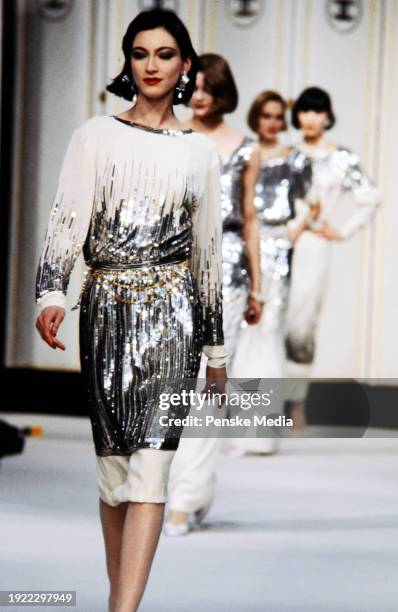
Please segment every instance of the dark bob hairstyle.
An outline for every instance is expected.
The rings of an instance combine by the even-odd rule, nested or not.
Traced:
[[[131,52],[134,39],[139,32],[150,30],[157,28],[164,28],[176,41],[183,59],[191,59],[192,65],[187,74],[190,80],[186,86],[183,96],[179,100],[177,97],[177,92],[174,94],[173,103],[175,105],[189,102],[195,87],[196,75],[199,69],[199,59],[193,47],[188,31],[185,26],[176,14],[172,11],[160,9],[155,9],[140,12],[129,25],[123,38],[122,45],[125,61],[121,73],[105,88],[110,92],[129,101],[133,99],[134,94],[131,88],[132,79],[131,68]],[[127,75],[129,79],[126,83],[122,78]]]
[[[287,124],[285,116],[287,108],[287,103],[279,93],[271,90],[267,90],[257,95],[252,104],[248,112],[247,118],[247,122],[250,128],[253,132],[257,132],[258,130],[259,119],[264,105],[270,102],[275,102],[281,105],[283,116],[284,116],[282,130],[287,130]]]
[[[314,111],[319,113],[322,112],[326,112],[329,117],[329,123],[326,127],[327,130],[334,126],[336,119],[333,111],[331,99],[328,93],[322,89],[317,87],[310,87],[303,91],[295,102],[292,109],[292,124],[296,129],[300,129],[300,123],[298,117],[298,112]]]
[[[235,81],[232,72],[228,63],[222,56],[212,53],[201,54],[200,59],[200,64],[199,71],[204,73],[205,90],[214,97],[213,114],[220,115],[233,112],[236,108],[238,104],[238,93]]]

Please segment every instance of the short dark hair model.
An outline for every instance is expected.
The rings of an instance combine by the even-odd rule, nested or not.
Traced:
[[[232,112],[237,108],[238,102],[238,92],[234,78],[228,62],[222,56],[212,53],[206,53],[199,56],[200,64],[199,71],[203,72],[204,76],[205,86],[206,91],[214,97],[214,106],[213,111],[215,115],[221,115]]]
[[[287,108],[287,104],[283,97],[278,93],[271,90],[266,90],[257,95],[252,104],[248,112],[247,118],[247,122],[251,130],[257,133],[258,129],[259,119],[264,105],[271,101],[279,103],[281,105],[284,118],[282,130],[287,130],[287,124],[285,115]]]
[[[105,88],[110,92],[129,101],[133,99],[134,94],[131,88],[132,79],[131,68],[131,52],[134,39],[139,32],[145,31],[157,28],[164,28],[176,41],[183,59],[191,59],[192,65],[187,75],[190,79],[185,88],[182,98],[177,98],[177,92],[174,93],[173,104],[175,105],[189,102],[195,87],[196,77],[199,67],[199,59],[194,49],[187,29],[178,16],[172,11],[160,9],[155,9],[140,12],[129,25],[123,38],[122,45],[125,61],[121,73]],[[129,79],[122,79],[127,76]]]
[[[298,117],[298,113],[312,110],[319,113],[322,112],[327,112],[329,119],[329,123],[326,127],[327,130],[333,127],[336,121],[335,115],[333,111],[330,95],[323,89],[316,87],[309,87],[303,91],[295,102],[292,109],[292,124],[296,129],[300,129],[300,123]]]

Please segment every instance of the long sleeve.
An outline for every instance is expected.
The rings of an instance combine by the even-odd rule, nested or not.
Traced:
[[[347,150],[342,150],[340,154],[342,158],[341,163],[345,171],[341,183],[341,188],[343,192],[351,192],[356,205],[356,209],[339,230],[340,236],[344,239],[350,238],[359,229],[367,224],[371,218],[380,202],[379,194],[377,189],[368,176],[361,169],[357,155]]]
[[[191,263],[192,270],[197,283],[202,308],[204,329],[204,345],[203,350],[208,359],[208,365],[214,367],[221,367],[225,365],[226,357],[224,346],[223,327],[222,286],[222,223],[220,199],[220,162],[215,147],[212,153],[203,196],[193,214],[193,241]]]
[[[86,135],[80,127],[73,133],[65,155],[56,191],[51,210],[50,217],[39,262],[36,279],[36,299],[37,307],[41,310],[50,305],[65,307],[67,290],[71,273],[77,258],[83,247],[89,227],[94,198],[95,180],[95,166],[94,157],[89,148]]]

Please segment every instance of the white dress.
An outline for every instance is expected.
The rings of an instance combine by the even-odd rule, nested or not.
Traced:
[[[285,353],[286,313],[290,286],[292,245],[288,232],[299,224],[308,213],[308,206],[312,198],[311,182],[312,176],[311,161],[308,156],[296,149],[291,149],[287,155],[271,159],[262,164],[256,188],[255,204],[260,225],[261,247],[262,290],[266,303],[260,321],[252,326],[243,321],[231,374],[233,378],[259,379],[258,386],[267,392],[271,385],[274,393],[270,413],[283,414],[284,399],[292,394],[293,389],[284,384],[286,358]],[[244,438],[231,440],[232,446],[236,451],[266,453],[274,449],[273,433],[262,427],[256,429],[253,425]]]
[[[252,326],[243,321],[231,375],[236,378],[278,378],[283,376],[285,360],[284,343],[287,305],[290,281],[292,245],[288,231],[292,229],[308,214],[308,205],[311,195],[311,160],[303,153],[294,149],[285,156],[269,160],[262,165],[256,188],[255,205],[260,226],[262,283],[262,290],[266,303],[259,323]]]

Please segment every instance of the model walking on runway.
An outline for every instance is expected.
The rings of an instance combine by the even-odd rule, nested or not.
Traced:
[[[248,187],[252,191],[260,225],[261,242],[262,293],[265,305],[259,324],[242,328],[232,371],[232,377],[255,377],[263,379],[283,378],[286,374],[285,336],[286,330],[286,315],[290,283],[291,259],[293,246],[298,237],[307,229],[318,212],[315,206],[310,208],[311,200],[311,160],[302,152],[285,146],[279,142],[279,134],[286,129],[286,102],[276,91],[264,91],[257,96],[248,113],[248,125],[259,137],[249,165],[252,169],[253,183]],[[249,437],[233,441],[235,446],[247,452],[269,452],[270,439]],[[281,409],[284,402],[281,397]]]
[[[101,516],[110,584],[109,610],[119,612],[136,611],[142,597],[161,530],[169,470],[182,431],[159,423],[159,395],[170,382],[178,387],[187,378],[197,377],[202,349],[207,357],[207,378],[219,378],[221,388],[225,381],[225,357],[222,328],[220,174],[217,149],[210,139],[182,126],[173,113],[173,104],[188,103],[195,85],[198,61],[185,26],[173,12],[156,10],[140,13],[129,25],[122,44],[125,61],[122,71],[106,89],[130,101],[136,95],[136,105],[118,116],[98,116],[90,119],[74,132],[65,157],[37,273],[36,299],[41,312],[36,323],[41,336],[51,347],[66,350],[57,334],[65,313],[65,298],[71,271],[81,250],[89,268],[80,299],[80,360],[87,393],[96,454]]]
[[[292,108],[292,121],[294,128],[302,130],[303,140],[297,150],[311,157],[312,161],[314,190],[320,203],[320,215],[315,230],[302,234],[297,241],[293,260],[292,281],[289,301],[288,318],[287,351],[291,366],[290,371],[299,376],[309,376],[315,355],[316,344],[315,339],[319,318],[325,295],[330,267],[332,242],[349,239],[362,227],[370,221],[379,201],[379,195],[377,189],[361,168],[357,154],[327,138],[324,132],[334,126],[335,118],[330,97],[326,91],[313,86],[303,91]],[[353,212],[344,214],[344,208],[353,203],[355,207]]]
[[[247,173],[247,167],[252,151],[253,140],[233,128],[224,120],[224,114],[235,111],[238,101],[238,93],[230,67],[224,58],[216,54],[205,54],[200,57],[200,70],[197,76],[195,89],[190,104],[194,113],[188,124],[191,128],[208,136],[215,141],[222,162],[221,177],[221,200],[223,224],[223,304],[224,334],[228,368],[233,359],[241,323],[245,314],[249,323],[255,323],[261,315],[262,305],[258,300],[261,287],[258,226],[253,199],[245,197],[245,185],[250,179]],[[215,466],[223,440],[214,436],[205,438],[183,438],[171,468],[169,491],[170,512],[165,525],[165,533],[175,536],[186,534],[192,525],[190,517],[201,521],[209,508],[215,494]],[[218,408],[218,416],[224,416]]]

